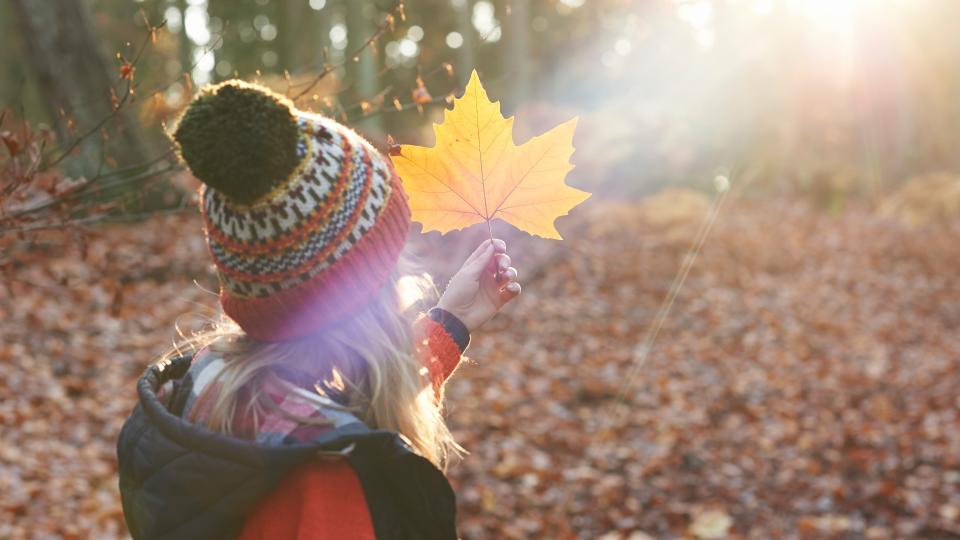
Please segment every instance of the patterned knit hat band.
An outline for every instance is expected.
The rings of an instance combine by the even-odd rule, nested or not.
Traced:
[[[272,159],[271,146],[246,145],[250,152],[263,154],[236,156],[250,165],[227,172],[209,167],[213,182],[202,177],[201,207],[209,249],[221,279],[221,302],[226,313],[250,335],[265,342],[300,338],[356,311],[371,301],[388,279],[404,245],[410,221],[406,197],[389,161],[355,132],[330,119],[292,109],[289,124],[295,126],[294,136],[271,133],[276,123],[256,125],[263,116],[257,102],[266,99],[270,108],[280,99],[262,88],[235,82],[204,90],[194,103],[204,100],[200,115],[187,110],[175,135],[184,159],[197,174],[192,158],[203,166],[211,152],[229,153],[230,148],[208,142],[208,137],[188,148],[198,127],[209,130],[212,123],[231,124],[229,128],[252,129],[245,137],[271,141],[286,140],[294,146],[287,159],[260,167],[271,174],[251,179],[236,178],[243,188],[236,190],[227,175],[240,176]],[[230,108],[220,113],[217,97],[227,87],[231,105],[238,102],[238,88],[246,100],[237,114],[252,114],[249,125],[239,125]],[[244,136],[231,131],[225,137],[235,139]],[[276,143],[283,153],[287,143]]]

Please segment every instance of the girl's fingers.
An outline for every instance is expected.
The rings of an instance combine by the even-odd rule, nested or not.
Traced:
[[[517,270],[513,267],[508,267],[500,272],[500,282],[507,282],[516,281],[518,277]]]
[[[520,283],[515,281],[511,281],[505,286],[501,289],[499,294],[501,303],[504,304],[517,297],[521,292],[521,287]]]
[[[464,266],[470,265],[477,260],[482,258],[486,259],[485,255],[488,253],[492,253],[492,249],[489,241],[485,241],[478,246],[468,257],[464,262]]]
[[[494,276],[495,283],[502,283],[503,281],[502,274],[510,265],[511,260],[509,256],[503,253],[495,252],[487,261],[485,267],[487,272]]]
[[[500,239],[493,239],[492,241],[488,239],[483,241],[465,261],[464,266],[470,264],[477,259],[483,257],[481,258],[487,259],[484,256],[492,243],[495,252],[505,252],[506,248],[506,245],[504,241]]]
[[[461,271],[474,279],[478,278],[491,264],[494,251],[494,247],[487,243],[482,251],[469,259],[464,264]]]
[[[511,259],[509,256],[504,253],[497,253],[493,256],[495,257],[497,266],[496,267],[499,273],[503,273],[510,267]]]

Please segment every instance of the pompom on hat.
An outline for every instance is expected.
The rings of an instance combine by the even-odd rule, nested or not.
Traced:
[[[182,158],[201,182],[200,203],[208,246],[221,280],[220,300],[224,311],[252,337],[262,341],[283,341],[303,337],[358,311],[378,294],[396,265],[410,226],[410,212],[405,194],[390,161],[352,130],[328,118],[297,110],[289,100],[257,85],[234,80],[204,88],[183,113],[172,135]]]

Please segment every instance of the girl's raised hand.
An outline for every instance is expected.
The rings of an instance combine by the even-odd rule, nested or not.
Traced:
[[[451,280],[436,306],[456,316],[471,333],[491,318],[508,302],[520,294],[521,288],[516,269],[511,266],[511,259],[506,253],[506,245],[502,239],[485,240],[468,258]]]

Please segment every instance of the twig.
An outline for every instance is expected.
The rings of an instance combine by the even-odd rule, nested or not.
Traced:
[[[134,221],[160,215],[175,215],[186,211],[197,210],[193,205],[188,206],[180,206],[168,209],[130,214],[102,214],[52,223],[51,222],[27,225],[20,227],[4,230],[0,230],[0,236],[10,234],[32,232],[47,230],[54,230],[97,223],[104,223]]]
[[[402,104],[400,108],[381,105],[376,109],[363,114],[358,118],[366,118],[373,117],[384,114],[396,113],[418,108],[418,104],[412,101],[407,103]],[[349,117],[352,114],[358,111],[362,111],[362,105],[356,104],[342,110],[352,121],[358,119]],[[445,98],[434,98],[433,100],[419,104],[419,106],[441,104],[445,102]]]
[[[334,65],[327,64],[323,70],[309,82],[305,88],[290,98],[295,102],[307,94],[328,75],[337,69],[345,67],[347,63],[359,57],[361,53],[378,39],[388,28],[392,27],[394,23],[392,13],[402,7],[402,0],[397,0],[389,10],[387,18],[380,24],[376,30],[365,42],[346,57],[344,61],[338,64]],[[292,84],[291,87],[299,86],[296,84]]]
[[[100,190],[107,189],[137,182],[179,169],[179,165],[174,165],[155,171],[149,171],[129,177],[122,178],[113,182],[100,184],[88,184],[77,190],[52,199],[40,205],[16,211],[6,215],[0,214],[0,223],[10,222],[29,214],[35,214],[53,207],[70,201],[75,200],[87,195],[92,186]]]
[[[175,78],[168,83],[157,88],[145,97],[146,100],[151,99],[167,90],[186,76],[195,68],[204,57],[212,52],[223,42],[224,36],[229,26],[229,21],[224,23],[224,30],[214,35],[216,36],[208,45],[204,47],[201,54]]]
[[[172,149],[168,149],[168,150],[157,156],[141,163],[109,171],[98,175],[88,180],[88,182],[93,182],[100,179],[122,175],[139,169],[143,169],[160,162],[174,154]]]
[[[72,151],[91,135],[97,132],[105,125],[114,118],[118,116],[133,92],[135,85],[132,79],[127,79],[125,91],[123,95],[113,107],[112,111],[106,115],[98,122],[78,137],[76,137],[56,159],[46,165],[45,169],[55,166],[72,153]],[[144,51],[151,40],[151,31],[147,35],[138,49],[131,64],[132,66],[136,66]],[[151,30],[162,28],[166,21],[164,20],[157,26]]]

